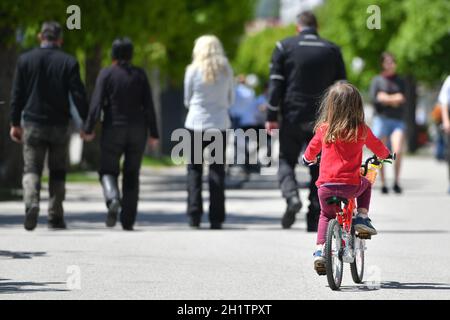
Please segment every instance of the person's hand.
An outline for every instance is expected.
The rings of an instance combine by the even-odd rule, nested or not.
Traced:
[[[265,124],[265,128],[268,134],[272,136],[274,134],[273,130],[280,128],[277,121],[267,121]]]
[[[94,132],[89,134],[84,132],[85,131],[81,131],[80,134],[80,136],[84,141],[89,142],[93,141],[95,138],[95,134]]]
[[[158,147],[159,143],[159,139],[152,137],[151,136],[148,140],[148,144],[151,149],[154,150]]]
[[[316,165],[318,161],[317,157],[312,161],[307,160],[303,154],[302,159],[302,161],[304,165],[308,166],[312,166]]]
[[[383,104],[388,104],[389,102],[389,94],[388,94],[385,92],[381,91],[377,93],[376,97],[377,101]]]
[[[393,94],[389,94],[385,92],[379,92],[377,95],[377,100],[381,103],[385,105],[390,106],[396,108],[402,105],[406,100],[403,94],[399,93]]]
[[[446,134],[450,134],[450,121],[447,122],[446,120],[443,124],[443,129]]]
[[[407,101],[406,100],[405,96],[401,93],[396,93],[398,94],[395,94],[396,103],[397,101],[399,104],[403,104]]]
[[[398,107],[405,103],[406,101],[406,100],[403,94],[399,93],[391,95],[391,100],[392,106],[397,107]]]
[[[23,129],[20,127],[16,126],[12,126],[10,130],[10,136],[13,141],[17,143],[23,143]]]
[[[266,112],[268,108],[266,104],[261,104],[258,106],[258,110],[261,112]]]

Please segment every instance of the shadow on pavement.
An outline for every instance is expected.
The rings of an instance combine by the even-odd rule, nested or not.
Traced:
[[[4,257],[14,259],[31,259],[34,257],[39,257],[46,256],[47,253],[45,252],[22,252],[4,251],[0,251],[0,258]]]
[[[450,233],[450,231],[448,230],[385,230],[383,231],[379,231],[380,234],[384,233],[391,234],[445,234]]]
[[[244,201],[277,200],[284,201],[280,194],[280,196],[273,196],[267,195],[255,197],[255,195],[236,195],[226,194],[226,200],[227,202],[235,200]],[[183,196],[175,197],[169,195],[167,196],[146,196],[144,192],[140,198],[140,202],[172,202],[187,203],[187,196]],[[210,198],[206,193],[203,197],[203,202],[209,202]],[[103,199],[100,200],[103,201]]]
[[[380,286],[366,285],[366,284],[351,286],[342,286],[340,292],[356,292],[367,291],[365,292],[373,291],[377,291],[381,289],[386,289],[409,290],[450,290],[450,284],[438,283],[402,283],[395,281],[386,281],[382,282]]]
[[[381,289],[397,289],[418,290],[450,290],[450,284],[438,283],[402,283],[394,281],[388,281],[386,282],[382,282],[381,287]]]
[[[138,216],[137,221],[140,226],[158,226],[181,225],[187,225],[188,221],[187,215],[183,213],[157,212],[141,212]],[[236,224],[243,225],[259,225],[278,224],[281,218],[282,217],[275,217],[256,215],[241,215],[232,213],[228,213],[225,224],[230,225]],[[102,224],[102,229],[106,218],[106,213],[70,213],[66,214],[66,222],[71,230],[71,224],[82,223],[91,223],[93,224],[92,228],[99,228],[98,223]],[[23,217],[19,215],[2,215],[0,218],[0,226],[22,225],[23,221]],[[44,225],[47,221],[46,217],[40,217],[39,223]],[[208,214],[206,213],[203,217],[203,222],[208,222]]]
[[[378,287],[370,287],[363,284],[362,285],[348,286],[341,286],[340,291],[343,292],[348,292],[352,293],[357,292],[366,292],[377,291],[381,289]]]
[[[36,292],[66,292],[70,290],[62,289],[51,288],[47,286],[54,285],[59,285],[66,284],[63,282],[45,282],[41,283],[35,282],[13,282],[8,279],[0,279],[0,295],[3,294],[27,293]]]

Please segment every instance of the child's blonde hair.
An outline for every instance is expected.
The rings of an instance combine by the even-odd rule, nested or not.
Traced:
[[[203,81],[207,83],[214,83],[221,72],[226,72],[229,65],[228,59],[225,55],[222,44],[216,36],[210,35],[205,35],[200,37],[195,41],[195,45],[193,51],[193,61],[191,65],[192,67],[197,68],[203,73]]]
[[[322,101],[319,111],[319,117],[315,127],[316,131],[325,124],[327,128],[324,137],[324,143],[333,143],[339,140],[345,142],[356,142],[358,138],[360,127],[365,124],[365,118],[362,98],[357,88],[348,82],[338,82],[329,88]],[[365,126],[363,126],[363,135],[366,134]]]

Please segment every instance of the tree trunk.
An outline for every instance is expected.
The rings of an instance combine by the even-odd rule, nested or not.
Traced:
[[[161,138],[161,147],[163,155],[170,155],[172,150],[176,143],[171,141],[171,135],[173,131],[180,128],[184,128],[184,121],[188,110],[184,107],[183,98],[183,88],[177,87],[169,84],[161,94],[161,111],[160,116],[161,120],[160,124]]]
[[[154,107],[156,116],[156,120],[159,131],[161,142],[163,137],[161,136],[162,132],[161,123],[162,125],[161,116],[161,87],[160,72],[158,68],[152,68],[149,74],[149,80],[152,92],[152,98],[154,103]],[[161,143],[156,150],[147,150],[150,148],[147,148],[146,154],[152,156],[157,157],[161,157]]]
[[[86,85],[87,94],[90,102],[90,99],[94,90],[95,86],[96,79],[101,68],[102,56],[102,51],[101,46],[98,45],[91,51],[87,53],[87,57],[85,63]],[[95,130],[96,134],[94,141],[88,143],[84,143],[83,147],[82,164],[82,169],[93,170],[97,170],[100,162],[100,145],[98,135],[98,125]]]
[[[416,81],[414,77],[409,74],[405,79],[406,91],[405,93],[407,102],[406,103],[406,111],[405,118],[407,126],[407,135],[408,151],[412,153],[416,152],[418,148],[418,133],[416,121],[416,114],[417,92],[417,85]]]
[[[9,137],[10,121],[10,95],[12,82],[17,58],[17,49],[13,46],[9,47],[4,43],[0,42],[0,123],[0,189],[7,189],[20,188],[23,168],[22,149],[20,145],[13,143]],[[6,34],[8,30],[0,30],[0,35]]]

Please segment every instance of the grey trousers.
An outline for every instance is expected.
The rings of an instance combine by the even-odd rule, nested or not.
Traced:
[[[23,149],[24,163],[23,188],[24,192],[24,199],[26,210],[32,207],[39,207],[40,201],[41,179],[46,155],[48,155],[49,179],[49,207],[48,211],[49,217],[62,217],[64,213],[63,208],[63,202],[65,198],[65,181],[68,158],[68,152],[69,132],[68,127],[42,126],[28,123],[24,123],[24,145]]]

